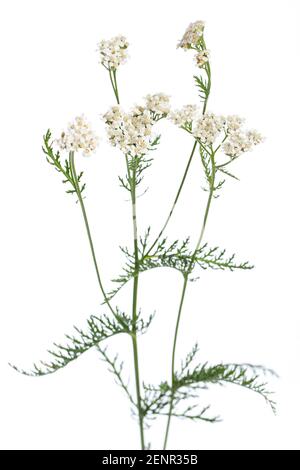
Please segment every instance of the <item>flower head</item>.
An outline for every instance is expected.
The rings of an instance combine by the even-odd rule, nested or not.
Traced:
[[[188,104],[190,105],[185,105],[180,109],[175,110],[169,113],[169,119],[176,125],[180,127],[191,127],[192,123],[199,112],[200,112],[197,106],[198,105],[194,105]]]
[[[116,70],[121,64],[125,63],[128,57],[128,53],[127,51],[129,44],[125,37],[120,35],[108,40],[101,40],[98,45],[98,50],[100,54],[100,62],[107,68]]]
[[[262,134],[257,131],[258,130],[253,129],[251,130],[250,130],[246,133],[247,137],[252,144],[253,145],[257,145],[263,142],[265,139],[262,135]]]
[[[150,110],[142,106],[135,106],[130,112],[126,113],[118,106],[113,106],[103,117],[107,127],[107,133],[111,144],[118,147],[124,154],[129,154],[132,156],[136,156],[145,154],[151,146],[152,138],[152,129],[154,122]]]
[[[194,121],[192,128],[192,134],[204,144],[212,145],[218,137],[223,129],[224,130],[226,122],[224,116],[218,116],[212,113],[208,113],[201,116]]]
[[[210,53],[208,50],[204,49],[200,51],[195,55],[195,59],[196,65],[200,68],[202,68],[209,60]]]
[[[237,115],[230,115],[226,117],[227,131],[228,134],[230,134],[239,130],[240,130],[241,127],[244,121],[244,119]]]
[[[169,118],[173,123],[189,132],[199,141],[204,145],[213,145],[217,142],[225,154],[233,158],[237,157],[242,153],[250,150],[264,140],[263,136],[255,130],[243,131],[242,126],[244,119],[236,115],[230,115],[226,117],[209,113],[203,115],[199,108],[195,105],[186,105],[181,109],[170,112]]]
[[[182,38],[178,44],[177,48],[189,49],[192,47],[197,47],[199,44],[202,38],[205,25],[206,24],[202,21],[197,21],[195,22],[190,24],[186,30]]]
[[[253,146],[257,145],[265,140],[260,133],[255,130],[243,131],[240,128],[235,131],[230,133],[227,139],[222,145],[222,149],[224,153],[232,158],[236,158],[245,152],[252,150]]]
[[[152,113],[160,117],[164,117],[168,115],[170,111],[170,97],[167,95],[163,93],[158,93],[152,95],[148,94],[145,98],[146,104],[146,108]]]
[[[98,144],[98,137],[94,133],[91,128],[89,123],[86,119],[84,115],[82,115],[75,118],[74,122],[70,123],[67,130],[62,132],[60,138],[56,140],[58,145],[61,150],[72,151],[82,151],[83,155],[87,156],[94,152]]]

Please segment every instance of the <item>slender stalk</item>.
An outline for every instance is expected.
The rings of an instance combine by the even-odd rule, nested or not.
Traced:
[[[146,258],[150,253],[162,235],[166,228],[171,218],[178,200],[179,198],[183,187],[190,167],[194,154],[195,150],[197,146],[197,141],[195,140],[186,168],[178,190],[171,209],[169,214],[161,230],[156,238],[150,247],[145,255]]]
[[[84,221],[89,243],[90,248],[95,269],[98,282],[100,289],[105,301],[113,315],[115,315],[115,312],[111,305],[104,289],[99,270],[97,261],[93,242],[90,229],[86,211],[81,192],[78,182],[78,179],[75,166],[75,158],[74,151],[69,152],[69,162],[72,175],[76,192],[81,209]]]
[[[113,77],[115,85],[115,92],[117,103],[120,104],[119,95],[118,87],[117,82],[117,73],[115,69],[113,71]]]
[[[143,418],[144,418],[141,402],[140,381],[139,370],[138,348],[136,331],[133,330],[131,337],[132,337],[132,342],[134,359],[135,379],[136,386],[137,404],[138,411],[139,417],[139,425],[140,433],[141,449],[144,451],[145,447]],[[136,312],[134,315],[134,309],[136,309],[137,294],[138,290],[138,277],[136,277],[134,281],[133,298],[133,305],[135,305],[133,308],[133,323],[136,319]]]
[[[211,156],[212,166],[212,173],[211,180],[210,189],[205,212],[202,226],[199,238],[191,260],[189,268],[191,267],[195,259],[197,252],[200,247],[203,238],[206,225],[209,212],[213,195],[214,189],[215,180],[216,166],[215,168],[214,152]]]
[[[210,184],[210,189],[202,224],[198,241],[195,248],[188,267],[187,272],[184,276],[184,280],[180,302],[177,318],[174,336],[173,345],[172,356],[171,377],[172,381],[171,386],[171,395],[168,415],[164,441],[164,445],[163,449],[166,450],[169,433],[173,407],[175,388],[175,360],[177,341],[178,334],[183,305],[184,303],[189,275],[197,254],[197,252],[201,245],[204,234],[211,205],[214,189],[216,168],[215,164],[214,153],[212,153],[211,156],[212,172]]]
[[[171,373],[171,386],[172,388],[168,415],[163,448],[165,450],[167,446],[173,407],[174,397],[175,389],[174,391],[175,371],[175,360],[177,340],[182,310],[185,298],[189,274],[195,260],[196,255],[203,238],[208,216],[213,195],[215,178],[216,168],[214,158],[214,154],[213,151],[210,155],[212,166],[212,175],[210,185],[210,189],[203,220],[199,238],[197,244],[190,261],[187,272],[184,276],[184,281],[180,301],[177,317],[175,330],[173,343]],[[209,62],[207,62],[204,67],[207,77],[207,92],[203,103],[202,114],[205,115],[211,88],[211,71]],[[202,49],[206,49],[206,44],[204,38],[202,38]],[[199,142],[200,146],[201,142]]]
[[[208,61],[205,65],[205,69],[207,76],[207,92],[206,97],[203,104],[203,110],[202,114],[205,114],[207,107],[208,99],[210,94],[211,86],[211,70],[209,62]],[[203,38],[203,43],[205,50],[206,48],[206,46]]]
[[[232,161],[237,159],[239,157],[235,157],[233,158],[232,158],[226,162],[222,164],[220,164],[216,167],[219,168],[217,169],[222,168],[226,166],[231,163],[232,163]]]
[[[197,141],[196,139],[193,145],[192,151],[188,160],[186,168],[178,190],[170,212],[161,230],[156,238],[150,247],[145,255],[145,257],[149,255],[156,244],[162,235],[166,228],[173,214],[176,205],[179,198],[187,176],[197,145]],[[205,69],[207,76],[208,81],[207,94],[203,103],[202,112],[203,116],[205,114],[206,110],[211,87],[211,71],[209,62],[205,65]],[[206,46],[205,43],[203,38],[203,47],[205,50]],[[202,144],[199,142],[200,146]]]
[[[138,293],[139,271],[138,235],[137,230],[136,201],[136,169],[132,170],[132,176],[130,171],[127,155],[126,157],[127,171],[131,192],[132,215],[134,247],[135,269],[133,287],[132,314],[132,335],[131,333],[134,360],[135,378],[137,402],[137,405],[139,417],[139,425],[140,433],[141,449],[145,450],[144,430],[144,426],[143,422],[144,416],[141,401],[140,381],[139,372],[138,346],[137,341],[136,323],[137,321],[137,303]]]
[[[115,316],[116,313],[111,305],[109,300],[107,296],[102,282],[99,269],[92,238],[88,220],[86,211],[78,181],[75,164],[75,157],[74,152],[69,152],[69,162],[72,175],[76,192],[81,209],[89,242],[90,248],[95,269],[98,282],[100,289],[105,301],[113,315]],[[118,105],[119,103],[119,97],[117,85],[116,74],[116,69],[112,73],[111,69],[108,69],[111,83]]]
[[[116,70],[108,69],[109,73],[110,80],[114,93],[117,103],[118,104],[120,104],[118,89],[116,75]]]
[[[204,101],[203,106],[203,114],[205,114],[207,107],[208,100],[210,92],[211,86],[211,75],[210,66],[209,62],[208,62],[205,67],[206,72],[207,74],[208,82],[207,91],[208,89],[207,95]]]
[[[135,379],[137,403],[137,406],[139,418],[139,424],[141,448],[143,451],[145,448],[144,429],[144,425],[143,423],[144,417],[141,400],[139,364],[137,334],[137,329],[136,325],[137,321],[137,305],[138,293],[139,271],[138,240],[136,210],[136,172],[134,169],[131,177],[131,171],[129,167],[128,157],[126,154],[126,162],[128,179],[130,186],[132,213],[134,248],[135,266],[135,272],[133,286],[132,309],[132,330],[131,337],[132,341],[134,365]],[[109,75],[111,83],[117,103],[120,104],[116,73],[116,70],[109,69]]]
[[[167,423],[165,434],[163,449],[164,451],[166,448],[168,439],[171,420],[173,407],[174,395],[175,370],[175,357],[177,340],[180,320],[181,316],[182,309],[185,297],[186,290],[188,278],[185,274],[183,287],[180,302],[177,318],[174,337],[172,355],[172,390],[171,394],[169,410],[168,414]]]

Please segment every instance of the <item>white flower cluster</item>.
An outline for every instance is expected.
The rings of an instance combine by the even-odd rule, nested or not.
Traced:
[[[111,144],[117,147],[125,154],[129,154],[133,156],[144,155],[147,151],[151,143],[153,120],[151,116],[151,112],[146,108],[142,106],[135,106],[129,113],[125,113],[119,106],[113,106],[103,117],[107,127],[107,133]]]
[[[255,130],[245,131],[238,129],[229,133],[228,137],[221,147],[224,153],[232,158],[235,158],[239,156],[243,153],[252,150],[253,146],[257,145],[265,140],[260,133]]]
[[[203,21],[197,21],[195,22],[190,24],[184,34],[182,38],[178,44],[177,48],[189,49],[192,47],[197,47],[203,35],[205,24]]]
[[[228,115],[226,119],[227,129],[227,133],[229,134],[237,131],[241,129],[242,124],[244,123],[244,119],[237,115]]]
[[[209,61],[210,53],[205,47],[205,44],[203,39],[203,35],[205,24],[203,21],[197,21],[190,24],[184,34],[182,38],[179,42],[177,47],[186,50],[191,49],[196,50],[196,54],[194,58],[196,64],[198,68],[203,68],[208,61]]]
[[[223,129],[225,128],[226,120],[223,116],[217,116],[212,113],[208,113],[199,117],[193,122],[192,129],[192,134],[204,144],[213,145],[213,144],[220,134]]]
[[[109,40],[101,40],[98,45],[98,50],[100,53],[100,61],[106,68],[111,69],[116,69],[127,60],[128,55],[128,51],[127,51],[129,44],[124,36],[116,36]]]
[[[196,65],[200,68],[202,68],[209,60],[210,53],[207,49],[203,49],[196,54],[195,59]]]
[[[98,138],[91,129],[89,122],[86,119],[84,115],[82,115],[75,118],[74,122],[69,124],[67,131],[62,131],[60,138],[56,140],[58,145],[61,150],[72,151],[82,151],[84,156],[88,156],[95,151],[98,144]]]
[[[170,111],[170,97],[162,93],[158,93],[152,95],[148,94],[145,98],[145,106],[135,106],[131,111],[127,113],[122,110],[120,106],[113,106],[103,117],[107,127],[107,133],[111,144],[118,147],[124,154],[128,154],[135,156],[145,154],[148,150],[153,139],[152,130],[153,125],[158,118],[166,117]]]
[[[185,105],[182,109],[178,109],[170,112],[169,117],[170,120],[176,125],[180,127],[182,127],[191,126],[196,116],[199,112],[197,105],[192,105],[188,104],[190,105]]]
[[[200,110],[196,105],[185,105],[182,109],[169,112],[169,118],[173,123],[190,131],[196,139],[200,140],[203,145],[213,145],[218,140],[219,144],[222,144],[222,149],[225,154],[233,158],[237,157],[242,153],[251,150],[256,145],[260,143],[264,140],[261,134],[254,130],[246,131],[242,130],[243,119],[236,115],[230,115],[226,117],[216,115],[212,113],[207,113],[203,115]]]
[[[164,116],[164,117],[169,114],[170,110],[170,97],[167,95],[162,93],[158,93],[153,95],[148,94],[145,98],[146,104],[146,108],[153,113],[160,116]]]

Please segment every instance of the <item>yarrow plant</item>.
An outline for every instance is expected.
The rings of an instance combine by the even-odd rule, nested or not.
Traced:
[[[96,255],[83,196],[85,188],[82,172],[77,172],[76,165],[79,155],[89,156],[97,150],[98,139],[84,115],[79,116],[54,140],[49,129],[43,137],[43,151],[49,164],[58,171],[67,187],[66,192],[75,195],[81,210],[94,266],[103,302],[101,315],[90,315],[84,328],[74,327],[73,332],[66,335],[66,343],[54,343],[48,360],[35,363],[30,371],[13,366],[17,371],[29,376],[42,376],[56,372],[69,364],[91,348],[95,348],[106,363],[129,400],[131,408],[138,421],[141,449],[148,449],[151,445],[145,437],[145,433],[153,419],[162,416],[166,419],[162,448],[167,448],[172,417],[182,418],[194,421],[216,422],[220,418],[209,413],[209,406],[200,402],[198,392],[213,385],[235,384],[261,395],[275,412],[275,406],[262,375],[274,372],[261,366],[247,364],[198,362],[198,344],[193,346],[179,365],[176,351],[179,332],[188,285],[197,271],[209,269],[230,270],[248,270],[254,267],[248,262],[238,262],[234,255],[228,255],[224,249],[209,246],[204,237],[212,202],[218,196],[228,178],[239,179],[228,169],[234,161],[263,141],[261,134],[255,130],[244,130],[244,119],[234,115],[218,115],[206,111],[211,89],[210,55],[204,40],[204,22],[198,21],[189,25],[178,45],[179,49],[193,50],[198,73],[193,77],[200,96],[200,103],[184,105],[181,109],[172,109],[169,95],[162,93],[148,94],[140,104],[126,110],[121,107],[117,79],[117,70],[127,60],[129,43],[123,36],[101,41],[98,46],[99,61],[108,72],[116,103],[102,115],[109,142],[124,161],[125,175],[119,176],[120,185],[130,194],[133,235],[133,248],[120,248],[126,259],[123,270],[113,281],[113,288],[107,290],[104,286]],[[182,274],[181,294],[174,329],[174,335],[171,356],[170,372],[158,384],[148,384],[142,380],[139,364],[138,338],[148,330],[155,316],[144,318],[139,308],[139,279],[144,271],[168,266]],[[137,213],[137,190],[154,158],[152,152],[159,147],[160,135],[156,133],[156,122],[167,119],[190,137],[192,148],[172,206],[157,236],[153,236],[150,227],[143,236],[138,232]],[[167,239],[165,232],[180,196],[194,158],[199,158],[202,165],[206,205],[199,226],[198,242],[192,247],[189,238],[182,241]],[[128,384],[123,375],[123,363],[109,353],[107,343],[109,338],[122,333],[128,335],[133,347],[133,380]],[[130,312],[124,311],[116,304],[117,293],[127,284],[132,284],[132,306]]]

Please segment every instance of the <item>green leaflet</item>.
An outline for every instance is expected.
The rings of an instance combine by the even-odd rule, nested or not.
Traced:
[[[63,181],[64,184],[68,183],[71,187],[71,189],[66,190],[66,193],[71,194],[77,193],[77,188],[82,194],[85,189],[86,184],[81,184],[81,180],[84,172],[79,173],[79,175],[75,177],[73,174],[69,161],[66,159],[61,163],[61,156],[59,152],[60,151],[54,152],[51,140],[51,133],[49,128],[46,133],[43,137],[44,144],[42,148],[43,151],[46,156],[47,162],[55,168],[58,172],[62,174],[64,178]]]
[[[10,364],[16,371],[28,376],[41,376],[51,374],[64,367],[90,349],[98,345],[102,341],[117,334],[123,333],[132,334],[132,319],[123,313],[117,312],[116,319],[112,319],[105,315],[98,317],[93,315],[88,318],[86,331],[73,326],[75,333],[74,335],[64,335],[68,341],[65,345],[53,343],[53,348],[47,352],[52,356],[50,361],[42,361],[33,364],[33,369],[28,371],[19,368],[14,365]],[[140,333],[144,333],[149,326],[154,316],[150,315],[148,321],[144,321],[139,315],[136,326],[136,330]]]
[[[131,173],[135,175],[135,186],[137,187],[143,180],[143,172],[151,166],[153,159],[145,154],[137,156],[133,156],[127,153],[128,161],[128,169]],[[127,191],[131,192],[131,183],[127,174],[124,178],[119,176],[118,177],[120,184],[120,186],[127,190]],[[149,151],[155,151],[160,142],[160,134],[154,138],[154,140],[150,144]]]
[[[202,388],[207,388],[207,384],[217,384],[222,385],[226,383],[235,384],[253,391],[261,395],[271,407],[275,414],[275,402],[269,398],[271,394],[266,388],[266,383],[259,380],[259,372],[275,374],[273,372],[263,367],[249,364],[225,364],[221,363],[213,366],[210,366],[206,363],[197,366],[192,370],[187,370],[184,374],[180,374],[175,377],[175,389],[180,389],[186,387],[193,389]]]
[[[209,95],[210,90],[210,86],[209,81],[201,76],[198,76],[194,75],[195,84],[198,89],[200,99],[203,101],[207,100]]]
[[[177,270],[184,275],[192,272],[197,265],[202,269],[219,269],[223,270],[227,269],[231,271],[238,269],[248,270],[254,268],[248,261],[240,263],[235,261],[235,254],[228,256],[225,250],[220,250],[219,247],[210,248],[205,244],[197,250],[192,265],[191,264],[193,253],[189,247],[189,238],[181,242],[177,240],[170,244],[166,238],[161,241],[151,253],[147,253],[148,240],[151,229],[148,229],[144,238],[140,238],[139,249],[139,272],[143,272],[152,269],[166,267]],[[126,262],[122,273],[119,277],[112,280],[118,286],[108,293],[108,299],[112,299],[124,285],[128,283],[135,275],[135,270],[134,255],[126,248],[120,248],[126,258]]]
[[[122,376],[124,362],[122,360],[120,363],[118,353],[114,357],[110,357],[107,352],[107,347],[101,349],[100,345],[97,345],[97,349],[101,355],[103,361],[107,363],[109,367],[109,371],[115,376],[116,382],[125,392],[130,401],[131,405],[133,406],[132,410],[132,414],[136,415],[137,405],[129,389],[128,384],[124,380]]]
[[[173,387],[167,382],[161,382],[158,386],[148,385],[144,385],[144,399],[143,399],[145,415],[150,418],[154,418],[159,415],[167,415],[167,413],[173,393],[173,407],[172,416],[194,420],[202,420],[210,422],[215,422],[219,421],[219,416],[213,416],[209,417],[207,413],[211,406],[199,407],[199,400],[198,391],[207,389],[211,385],[222,385],[231,384],[240,386],[256,393],[263,397],[269,405],[274,413],[276,412],[275,403],[271,398],[271,393],[267,390],[265,382],[259,376],[268,374],[275,375],[274,372],[261,366],[257,366],[249,364],[223,364],[209,365],[206,363],[190,367],[198,351],[197,343],[183,362],[179,371],[175,373]]]

